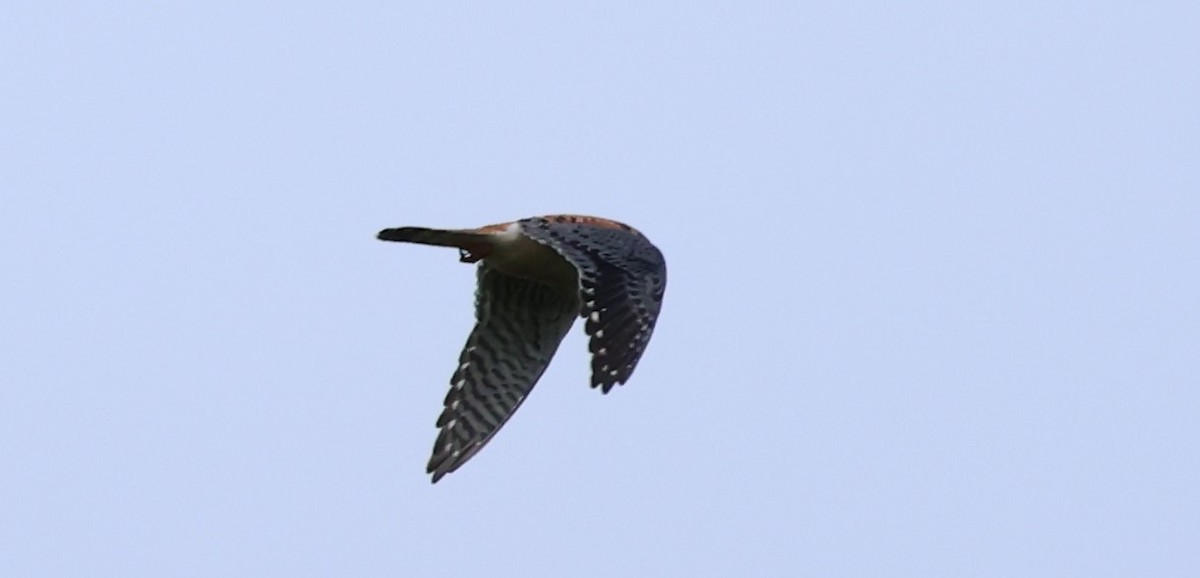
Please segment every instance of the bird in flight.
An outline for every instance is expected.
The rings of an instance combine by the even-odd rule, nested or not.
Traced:
[[[576,317],[584,318],[591,356],[591,385],[606,394],[617,384],[623,384],[630,378],[650,339],[661,308],[666,282],[666,263],[660,251],[645,236],[628,225],[603,218],[574,215],[556,215],[530,218],[472,229],[390,228],[377,234],[381,240],[459,248],[461,263],[478,263],[475,312],[476,322],[460,355],[442,411],[436,423],[439,431],[427,469],[434,483],[460,467],[484,447],[517,410],[545,370]]]

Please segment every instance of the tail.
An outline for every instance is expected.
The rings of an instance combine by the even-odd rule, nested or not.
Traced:
[[[492,235],[468,230],[455,230],[435,229],[416,227],[403,227],[399,228],[384,229],[378,233],[377,238],[384,241],[403,242],[437,246],[452,247],[460,249],[460,261],[467,263],[474,263],[487,256],[491,251]]]
[[[475,232],[456,230],[433,229],[417,227],[388,228],[379,232],[377,236],[379,240],[398,242],[406,242],[426,245],[465,248],[487,242],[489,236]]]

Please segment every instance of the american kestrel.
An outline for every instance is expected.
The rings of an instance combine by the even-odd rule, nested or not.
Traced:
[[[591,386],[607,393],[630,378],[651,337],[662,303],[666,282],[666,266],[661,252],[642,234],[628,225],[602,218],[573,215],[556,215],[530,218],[472,229],[448,230],[412,227],[385,229],[378,234],[378,239],[459,248],[461,263],[477,263],[476,323],[461,353],[442,412],[435,425],[440,428],[427,469],[434,483],[463,465],[484,447],[519,407],[548,366],[561,341],[578,316],[585,318],[592,368]]]

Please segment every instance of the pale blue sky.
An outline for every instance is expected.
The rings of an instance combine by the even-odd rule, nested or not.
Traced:
[[[1193,2],[506,3],[79,3],[15,0],[0,19],[0,192],[0,380],[0,576],[1200,576],[1200,5]],[[423,472],[450,374],[472,321],[473,272],[449,250],[378,243],[375,232],[395,225],[472,226],[558,211],[602,215],[638,226],[665,252],[671,276],[660,326],[632,381],[605,397],[587,387],[586,343],[578,326],[522,410],[478,457],[434,487]]]

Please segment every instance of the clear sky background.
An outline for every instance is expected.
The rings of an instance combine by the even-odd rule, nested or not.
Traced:
[[[1200,3],[1178,2],[922,2],[536,3],[58,2],[11,0],[0,19],[0,267],[0,576],[1200,576]],[[468,227],[559,211],[601,215],[638,226],[666,253],[671,279],[657,333],[630,383],[605,396],[589,388],[585,336],[577,325],[525,406],[481,454],[435,487],[424,472],[449,377],[472,322],[473,271],[451,250],[376,242],[378,229],[406,225]]]

